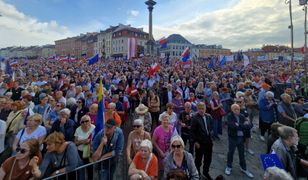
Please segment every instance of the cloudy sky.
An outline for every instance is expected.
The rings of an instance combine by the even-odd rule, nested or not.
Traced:
[[[154,8],[153,14],[154,38],[159,39],[164,36],[167,37],[171,34],[177,33],[182,35],[187,39],[193,43],[212,44],[220,44],[235,51],[239,49],[255,48],[259,48],[264,44],[279,44],[290,45],[289,16],[288,5],[285,4],[285,0],[171,0],[156,0],[157,4]],[[35,0],[0,0],[0,48],[11,46],[24,46],[35,45],[54,44],[54,41],[62,38],[75,36],[81,33],[98,31],[119,23],[126,24],[130,24],[136,27],[144,27],[144,31],[148,31],[147,20],[148,22],[148,14],[144,0]],[[298,4],[298,0],[293,0],[293,15],[295,47],[303,46],[304,42],[304,12]]]

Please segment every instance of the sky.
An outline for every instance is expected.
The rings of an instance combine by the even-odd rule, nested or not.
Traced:
[[[290,46],[290,31],[288,27],[290,23],[289,12],[288,6],[284,0],[189,0],[154,0],[158,3],[154,6],[153,15],[153,35],[156,40],[174,34],[180,34],[194,44],[206,44],[208,45],[217,44],[235,51],[240,49],[245,50],[249,48],[261,48],[264,44],[282,45],[286,45]],[[53,44],[55,40],[76,36],[82,33],[91,32],[98,32],[107,28],[111,25],[125,24],[129,24],[135,27],[143,27],[144,31],[148,32],[148,10],[143,0],[0,0],[0,48],[11,46],[23,46]],[[292,5],[294,33],[294,47],[302,47],[304,43],[304,12],[298,4],[298,0],[293,0]]]

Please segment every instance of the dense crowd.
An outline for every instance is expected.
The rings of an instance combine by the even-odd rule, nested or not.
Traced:
[[[250,148],[249,140],[253,131],[260,131],[260,141],[268,143],[264,153],[275,152],[283,165],[284,170],[269,168],[264,175],[272,178],[283,177],[287,179],[307,177],[308,167],[307,156],[308,134],[308,116],[305,104],[305,92],[306,96],[303,62],[294,62],[293,77],[288,62],[274,61],[252,63],[245,67],[242,62],[232,62],[220,67],[209,67],[209,61],[198,61],[188,66],[182,66],[176,59],[166,62],[162,59],[144,58],[130,61],[114,60],[102,60],[93,65],[88,65],[85,61],[65,62],[35,60],[19,61],[18,66],[14,68],[15,80],[11,85],[11,77],[0,71],[0,161],[2,165],[0,171],[0,179],[19,179],[42,178],[64,173],[68,173],[80,166],[103,159],[112,159],[107,163],[103,162],[98,171],[99,179],[112,179],[117,166],[119,156],[124,155],[128,165],[128,175],[130,179],[214,179],[210,174],[214,141],[220,141],[225,125],[227,129],[228,143],[225,147],[228,152],[224,175],[230,176],[232,172],[233,153],[238,149],[239,154],[240,170],[250,178],[255,177],[246,165],[245,156],[256,153]],[[69,176],[81,179],[93,179],[93,172],[97,167],[89,166],[85,170]],[[104,117],[98,117],[100,81],[103,85]],[[147,74],[152,63],[160,65],[160,70],[152,75]],[[97,122],[104,120],[104,128],[95,134]],[[127,137],[122,131],[130,127]],[[215,179],[224,179],[222,175]],[[283,172],[291,175],[282,176]]]

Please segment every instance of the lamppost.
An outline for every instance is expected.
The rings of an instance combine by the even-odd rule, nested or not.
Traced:
[[[144,3],[147,5],[149,12],[149,38],[147,43],[148,47],[148,52],[151,56],[152,54],[153,56],[154,40],[152,32],[152,12],[154,8],[154,5],[157,3],[153,0],[148,0]]]
[[[291,31],[291,81],[292,89],[294,89],[295,88],[294,81],[295,80],[294,75],[294,39],[293,35],[294,35],[293,31],[293,27],[292,10],[292,0],[285,0],[285,3],[288,4],[289,4],[289,9],[290,19],[290,23],[289,28]]]
[[[299,5],[304,6],[304,9],[303,9],[305,13],[304,24],[304,36],[305,40],[304,49],[304,62],[305,74],[304,79],[305,77],[304,90],[304,94],[307,98],[308,96],[308,80],[307,73],[308,75],[307,68],[307,0],[299,0]]]

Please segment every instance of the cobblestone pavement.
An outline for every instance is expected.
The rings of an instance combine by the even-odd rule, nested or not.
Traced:
[[[214,141],[213,153],[211,166],[210,171],[211,177],[215,177],[219,175],[223,175],[227,180],[244,180],[251,179],[240,171],[239,159],[238,152],[235,150],[232,167],[233,165],[231,176],[225,176],[224,172],[227,162],[228,145],[227,132],[227,128],[223,128],[223,135],[220,141]],[[263,167],[260,158],[260,154],[266,153],[266,143],[261,141],[259,137],[259,133],[257,129],[257,133],[252,132],[252,137],[250,140],[250,147],[255,153],[254,155],[250,155],[247,151],[245,155],[247,169],[253,173],[255,179],[259,180],[263,179]]]

